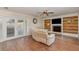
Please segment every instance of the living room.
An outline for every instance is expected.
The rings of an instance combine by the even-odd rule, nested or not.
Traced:
[[[63,51],[61,50],[68,51],[66,50],[71,51],[75,50],[75,51],[79,50],[78,44],[79,45],[78,41],[79,37],[79,8],[77,7],[0,7],[0,29],[1,27],[0,32],[1,32],[0,35],[0,50],[3,51],[8,51],[6,50],[15,51]]]

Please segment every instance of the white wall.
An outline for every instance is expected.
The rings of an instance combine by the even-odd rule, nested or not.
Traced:
[[[40,22],[38,18],[37,20],[37,24],[34,24],[33,22],[33,18],[35,17],[31,16],[28,16],[27,20],[28,18],[27,23],[27,35],[31,35],[31,32],[32,28],[36,27],[40,27]]]
[[[39,25],[39,21],[37,24],[33,24],[33,20],[34,16],[29,15],[25,14],[21,14],[21,13],[14,12],[7,10],[0,10],[0,14],[1,18],[3,15],[4,17],[9,16],[16,16],[25,17],[25,18],[27,22],[26,27],[27,25],[27,30],[26,28],[27,32],[26,35],[31,35],[31,27],[34,27]],[[3,21],[5,21],[4,19]]]

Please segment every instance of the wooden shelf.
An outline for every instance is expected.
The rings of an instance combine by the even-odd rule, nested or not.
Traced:
[[[70,17],[64,17],[63,20],[64,18],[63,23],[63,31],[67,33],[78,33],[78,16],[72,16]]]
[[[74,31],[64,30],[65,34],[66,33],[78,34],[78,31]]]
[[[44,29],[52,30],[51,29],[51,24],[50,19],[46,19],[45,21],[44,19]]]

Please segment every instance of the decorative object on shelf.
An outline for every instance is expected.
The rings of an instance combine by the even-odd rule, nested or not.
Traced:
[[[70,23],[73,21],[70,20],[66,22]]]
[[[51,23],[47,23],[48,27],[50,24]]]
[[[37,22],[37,18],[33,18],[33,23],[36,24]]]

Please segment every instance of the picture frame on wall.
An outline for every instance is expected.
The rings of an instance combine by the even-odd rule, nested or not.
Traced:
[[[37,18],[33,18],[33,23],[36,24],[37,22]]]

